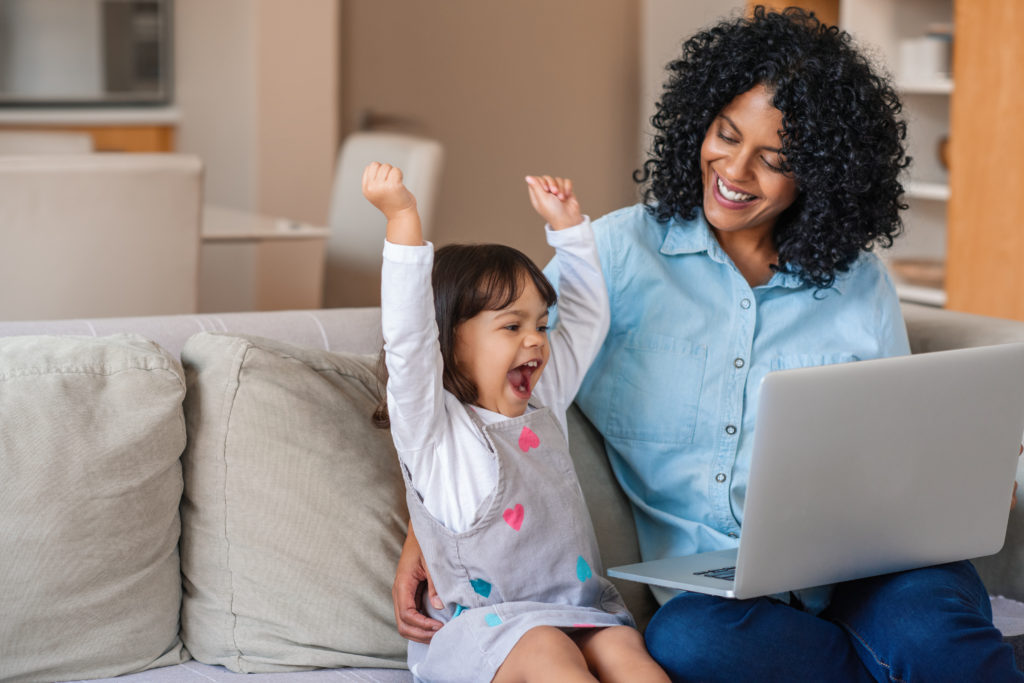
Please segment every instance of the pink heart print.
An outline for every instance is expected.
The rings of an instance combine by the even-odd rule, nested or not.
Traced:
[[[527,427],[524,427],[519,437],[518,444],[520,448],[523,452],[527,452],[531,448],[539,447],[540,443],[539,437],[531,430]]]
[[[519,531],[523,522],[525,512],[523,506],[517,502],[514,507],[504,510],[503,517],[507,524],[517,531]]]

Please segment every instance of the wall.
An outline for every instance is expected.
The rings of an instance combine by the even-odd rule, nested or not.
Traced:
[[[182,114],[177,140],[178,151],[199,154],[206,164],[206,201],[325,225],[335,156],[338,145],[338,0],[304,0],[300,4],[283,0],[177,0],[175,7],[175,104]]]
[[[342,7],[342,121],[350,132],[366,109],[387,118],[380,124],[438,138],[446,148],[446,161],[435,217],[435,242],[498,241],[513,244],[541,263],[550,257],[539,221],[529,205],[523,175],[549,173],[573,177],[585,211],[595,216],[635,201],[635,190],[630,175],[636,164],[636,135],[638,116],[638,4],[632,0],[520,0],[515,2],[372,0],[344,0]]]
[[[210,202],[243,209],[257,207],[256,176],[256,46],[254,42],[256,13],[246,0],[176,0],[174,17],[175,105],[182,114],[177,133],[177,151],[198,154],[205,163],[205,199]]]
[[[258,127],[257,155],[258,159],[257,181],[258,207],[262,212],[322,225],[326,223],[340,128],[339,103],[339,4],[337,0],[259,0],[256,45],[258,83],[256,108]]]
[[[680,55],[682,43],[695,32],[723,17],[736,15],[744,11],[745,5],[741,0],[689,0],[682,2],[675,0],[643,0],[641,4],[640,80],[641,84],[640,101],[640,135],[637,164],[642,163],[650,146],[653,132],[650,121],[665,80],[665,66]]]

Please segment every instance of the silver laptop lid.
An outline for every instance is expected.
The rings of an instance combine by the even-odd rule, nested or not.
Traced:
[[[736,577],[736,598],[752,597],[995,553],[1003,544],[1024,418],[1024,344],[1007,344],[770,373],[763,379]]]

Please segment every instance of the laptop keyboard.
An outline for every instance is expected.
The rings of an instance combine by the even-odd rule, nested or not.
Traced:
[[[735,566],[727,567],[718,569],[706,570],[693,573],[696,575],[706,576],[713,578],[729,581],[733,581],[735,578]]]

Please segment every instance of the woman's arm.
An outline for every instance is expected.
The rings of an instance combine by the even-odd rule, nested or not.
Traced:
[[[428,598],[436,609],[442,609],[443,605],[434,588],[417,539],[410,523],[407,535],[397,567],[392,593],[396,624],[400,635],[409,640],[422,643],[428,643],[435,632],[441,628],[442,623],[427,616],[420,609],[421,601],[425,589]]]

